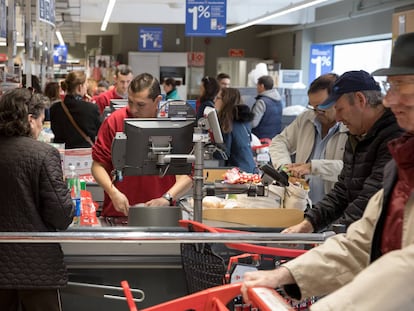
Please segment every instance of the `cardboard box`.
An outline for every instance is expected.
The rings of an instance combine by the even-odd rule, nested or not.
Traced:
[[[300,223],[304,219],[304,215],[303,211],[296,209],[274,208],[234,208],[230,209],[218,208],[203,209],[203,219],[240,224],[250,226],[284,228]]]

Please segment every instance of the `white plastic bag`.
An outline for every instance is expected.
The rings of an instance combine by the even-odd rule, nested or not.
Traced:
[[[309,206],[311,206],[311,201],[308,194],[309,194],[309,190],[303,188],[302,186],[291,183],[289,183],[289,185],[285,190],[284,203],[284,207],[287,208],[295,208],[304,211]]]

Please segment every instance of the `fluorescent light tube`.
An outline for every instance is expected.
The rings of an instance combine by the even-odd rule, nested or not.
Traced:
[[[115,4],[116,2],[116,0],[109,0],[108,6],[107,6],[103,21],[101,27],[101,31],[106,31],[107,25],[109,21],[111,15]]]
[[[61,32],[58,30],[55,31],[56,36],[58,39],[60,45],[65,45],[65,43],[62,36]]]
[[[316,5],[323,2],[328,1],[326,0],[315,0],[311,1],[304,1],[294,5],[291,5],[281,10],[268,14],[259,17],[252,20],[226,29],[226,33],[230,33],[233,32],[255,25],[273,18],[288,14],[308,7]]]

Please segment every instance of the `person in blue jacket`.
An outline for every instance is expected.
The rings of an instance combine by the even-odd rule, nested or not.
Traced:
[[[260,139],[267,138],[271,139],[281,132],[282,128],[282,116],[283,108],[280,95],[276,89],[274,89],[274,82],[272,76],[261,76],[257,82],[257,91],[258,93],[255,104],[253,105],[252,110],[254,117],[252,121],[252,132]]]
[[[250,145],[251,139],[251,127],[250,123],[253,118],[253,115],[247,105],[242,104],[240,92],[234,88],[222,88],[218,95],[216,96],[215,105],[218,112],[218,117],[220,124],[226,149],[225,151],[228,157],[227,164],[229,166],[239,167],[242,171],[250,173],[256,173],[256,165],[253,157],[253,153]]]

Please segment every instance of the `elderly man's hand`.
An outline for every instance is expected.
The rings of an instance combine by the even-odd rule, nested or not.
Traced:
[[[294,164],[289,164],[285,165],[286,168],[288,173],[292,176],[299,178],[303,178],[306,174],[307,175],[311,174],[311,163],[292,163]]]
[[[291,284],[295,283],[293,278],[289,270],[283,266],[279,268],[274,270],[265,270],[250,272],[246,272],[243,277],[243,281],[241,289],[244,301],[247,303],[251,303],[248,296],[247,291],[248,288],[258,286],[274,288],[287,284]]]
[[[296,225],[289,227],[283,230],[281,233],[311,233],[315,230],[314,229],[312,225],[309,221],[305,219],[300,223]]]

